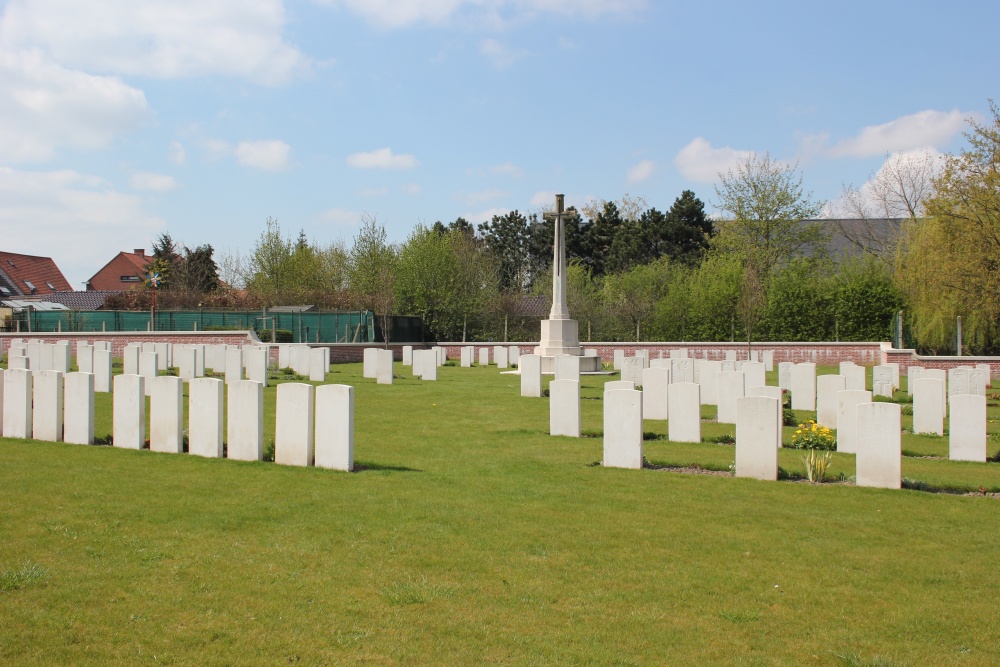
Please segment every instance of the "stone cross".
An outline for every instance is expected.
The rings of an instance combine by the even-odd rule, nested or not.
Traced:
[[[549,317],[550,320],[570,319],[566,295],[567,291],[566,272],[566,246],[564,222],[578,217],[575,212],[567,213],[564,209],[564,194],[557,194],[554,212],[544,214],[542,218],[554,221],[553,272],[553,291],[552,306]]]

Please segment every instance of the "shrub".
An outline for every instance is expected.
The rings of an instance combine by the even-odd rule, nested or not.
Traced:
[[[832,461],[832,452],[828,451],[821,454],[817,449],[811,449],[806,456],[801,458],[805,466],[807,479],[812,482],[823,483],[827,471]]]
[[[797,426],[797,418],[792,410],[787,407],[783,409],[783,426]]]
[[[811,419],[803,424],[799,424],[790,444],[790,448],[805,449],[832,450],[836,449],[836,439],[829,428],[821,426]]]
[[[278,329],[274,332],[276,340],[275,343],[293,343],[293,332],[289,330]],[[265,329],[256,332],[258,337],[261,342],[271,342],[271,335],[272,333],[270,329]]]

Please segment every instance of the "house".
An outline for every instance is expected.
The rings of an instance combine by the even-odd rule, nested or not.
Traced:
[[[72,287],[51,258],[0,251],[0,298],[14,298],[23,296],[27,297],[50,294],[59,291],[72,291]]]
[[[131,289],[142,286],[149,266],[155,258],[145,254],[145,250],[140,247],[130,252],[120,252],[85,283],[87,291],[119,291]]]

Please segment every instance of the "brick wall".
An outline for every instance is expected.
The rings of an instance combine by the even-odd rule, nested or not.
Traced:
[[[253,332],[241,331],[175,332],[50,332],[42,333],[0,333],[0,352],[6,352],[11,340],[20,338],[25,341],[36,340],[51,343],[61,340],[70,340],[72,353],[75,355],[77,341],[107,341],[111,343],[112,357],[121,357],[125,346],[131,343],[152,342],[164,342],[186,344],[222,344],[241,345],[247,343],[259,344],[259,340]]]

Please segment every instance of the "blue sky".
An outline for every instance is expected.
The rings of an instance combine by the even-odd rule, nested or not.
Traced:
[[[319,243],[352,239],[365,213],[384,223],[392,240],[402,242],[416,223],[465,217],[477,222],[512,209],[533,212],[563,191],[571,205],[632,194],[663,210],[686,188],[712,204],[717,174],[754,151],[799,165],[806,188],[835,208],[845,182],[861,186],[892,153],[957,151],[969,117],[984,118],[988,98],[996,96],[1000,4],[987,2],[842,2],[836,3],[656,2],[649,0],[110,0],[7,0],[0,15],[0,228],[3,250],[52,256],[76,289],[118,251],[145,247],[164,230],[190,247],[210,242],[218,253],[249,252],[270,215],[292,236],[302,229]]]

